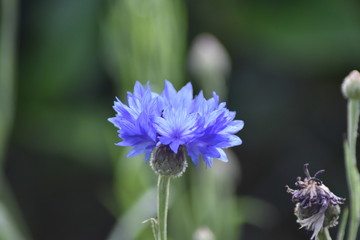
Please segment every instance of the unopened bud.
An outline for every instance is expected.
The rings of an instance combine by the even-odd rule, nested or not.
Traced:
[[[193,235],[193,240],[215,240],[215,237],[213,233],[209,228],[205,226],[206,227],[201,227],[197,229]]]
[[[228,53],[222,43],[213,35],[207,33],[203,33],[196,37],[191,47],[189,57],[189,68],[190,72],[200,83],[206,95],[208,94],[211,95],[214,90],[221,96],[226,96],[227,92],[226,83],[226,79],[229,75],[231,71],[231,62],[230,57]]]
[[[341,87],[342,88],[342,92],[345,97],[349,99],[360,99],[360,74],[357,70],[353,70],[344,80]]]
[[[154,149],[151,155],[150,164],[153,170],[159,175],[171,177],[180,177],[185,171],[187,166],[186,155],[186,150],[184,146],[180,146],[176,155],[168,145],[161,145]]]

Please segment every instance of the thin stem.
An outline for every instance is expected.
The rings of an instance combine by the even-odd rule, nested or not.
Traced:
[[[345,163],[347,179],[349,189],[350,201],[350,209],[349,229],[348,240],[356,240],[357,233],[359,225],[360,203],[360,190],[359,173],[357,169],[356,162],[356,143],[359,119],[359,107],[360,101],[356,99],[348,99],[348,130],[347,134],[348,138],[345,144]]]
[[[339,230],[338,228],[337,240],[343,240],[345,236],[345,234],[347,222],[349,212],[348,208],[345,208],[343,211],[343,212],[340,223]]]
[[[169,197],[170,181],[171,177],[168,177],[159,175],[158,182],[158,232],[158,240],[167,240],[167,219],[168,205]]]
[[[324,230],[325,239],[328,240],[332,240],[330,235],[329,230],[328,228],[324,228],[323,232]]]
[[[154,240],[157,240],[158,238],[158,230],[157,221],[155,220],[153,221],[151,221],[152,230],[154,238]]]
[[[353,99],[349,99],[348,102],[348,133],[348,139],[349,145],[352,150],[355,150],[356,146],[356,140],[358,133],[357,134],[359,119],[359,100]]]
[[[325,228],[321,231],[319,232],[318,237],[319,240],[332,240],[332,239],[329,232],[328,228],[327,227]]]
[[[158,223],[156,219],[155,218],[152,218],[148,219],[142,222],[143,223],[145,223],[150,222],[154,238],[154,240],[158,240]]]

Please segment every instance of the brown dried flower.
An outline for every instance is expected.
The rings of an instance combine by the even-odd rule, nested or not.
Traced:
[[[336,226],[340,213],[340,209],[339,204],[343,204],[345,199],[334,195],[322,182],[317,176],[325,171],[321,170],[315,173],[312,178],[308,169],[308,164],[304,164],[304,172],[306,176],[303,182],[299,176],[295,184],[300,189],[294,190],[286,186],[288,193],[292,194],[292,201],[296,204],[294,214],[298,217],[297,221],[301,226],[301,227],[314,232],[310,239],[318,239],[318,233],[325,228]]]

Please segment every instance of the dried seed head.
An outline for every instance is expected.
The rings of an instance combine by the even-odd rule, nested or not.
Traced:
[[[312,178],[308,169],[308,164],[304,164],[304,171],[306,176],[303,181],[298,177],[295,185],[300,189],[294,190],[287,186],[287,192],[292,194],[292,201],[296,204],[294,214],[298,217],[297,222],[302,226],[299,228],[305,228],[314,232],[310,239],[318,239],[317,234],[324,228],[332,227],[337,225],[337,220],[340,214],[340,209],[339,204],[343,204],[345,199],[336,196],[326,187],[317,176],[325,171],[321,170],[315,173]]]

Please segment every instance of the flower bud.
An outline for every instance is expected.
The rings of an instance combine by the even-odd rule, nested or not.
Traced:
[[[198,80],[200,84],[203,88],[205,95],[210,95],[214,90],[221,96],[226,96],[227,92],[226,83],[226,78],[230,75],[231,69],[231,60],[229,54],[223,45],[214,35],[206,33],[202,33],[195,39],[190,49],[189,60],[189,69],[191,74]]]
[[[360,99],[360,74],[357,70],[353,70],[344,80],[341,87],[342,88],[342,92],[345,97],[349,99]]]
[[[177,153],[178,154],[174,153],[168,145],[159,145],[161,146],[155,147],[151,155],[150,164],[155,173],[159,175],[171,177],[180,177],[185,171],[187,166],[186,155],[186,151],[184,146],[180,146]]]
[[[215,237],[213,233],[208,227],[204,226],[197,229],[193,235],[193,240],[215,240]]]

